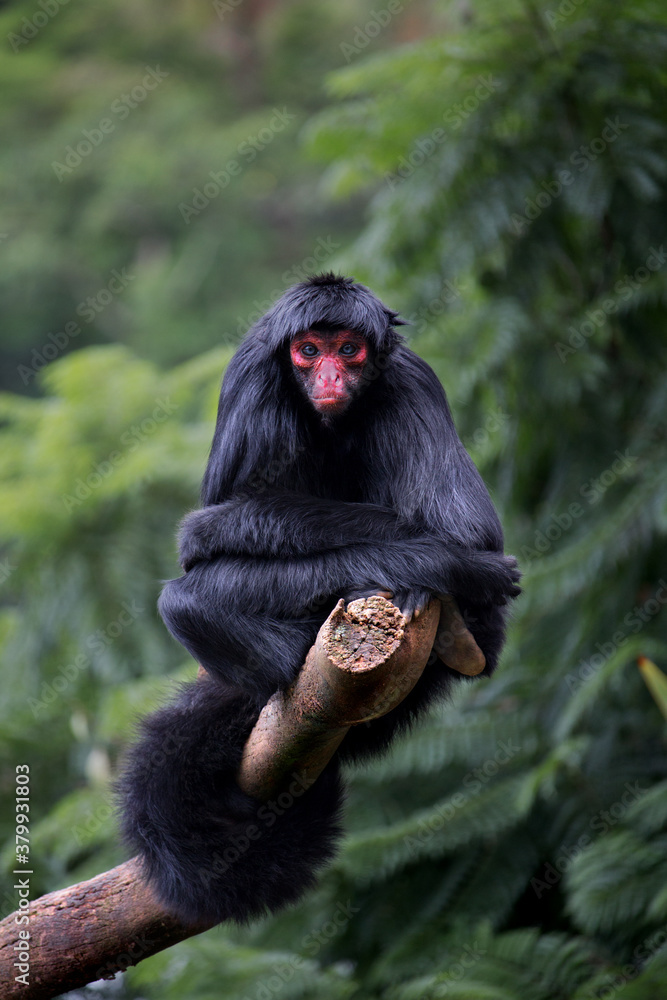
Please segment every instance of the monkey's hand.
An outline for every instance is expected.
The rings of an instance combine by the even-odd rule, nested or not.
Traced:
[[[431,591],[420,588],[405,589],[397,590],[390,599],[399,608],[402,613],[409,621],[413,618],[418,618],[433,596]]]
[[[430,600],[433,595],[430,591],[419,589],[407,589],[391,591],[377,587],[350,591],[344,595],[344,600],[348,603],[355,600],[377,595],[384,597],[393,603],[398,608],[408,621],[419,616]]]
[[[369,588],[349,590],[342,596],[346,604],[356,600],[364,599],[373,596],[381,596],[390,601],[392,600],[392,592],[378,586]]]
[[[517,597],[521,592],[518,582],[521,577],[516,558],[501,552],[474,550],[468,550],[465,556],[459,561],[452,574],[453,582],[452,591],[454,595],[459,595],[474,604],[491,604],[501,606],[507,604],[509,600]]]

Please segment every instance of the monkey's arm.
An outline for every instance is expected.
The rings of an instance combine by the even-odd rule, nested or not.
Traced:
[[[396,541],[410,534],[392,509],[372,504],[338,502],[284,491],[275,491],[259,496],[240,496],[194,511],[183,520],[179,536],[181,563],[186,570],[199,561],[212,559],[221,554],[269,557],[305,556],[370,541],[375,543]]]
[[[462,549],[435,539],[419,538],[379,545],[364,543],[310,556],[287,559],[224,555],[212,561],[200,561],[181,577],[166,583],[158,607],[169,630],[204,667],[239,692],[258,691],[266,697],[292,680],[323,618],[322,611],[333,598],[346,596],[355,589],[372,589],[396,594],[421,589],[435,593],[448,593],[481,606],[501,605],[518,592],[515,560],[497,553]],[[487,649],[480,643],[488,660]]]
[[[419,537],[382,545],[366,542],[311,555],[292,558],[224,555],[210,561],[202,559],[180,578],[167,583],[161,599],[161,608],[171,588],[176,587],[188,604],[198,605],[210,617],[219,608],[223,620],[240,600],[243,612],[250,616],[263,611],[275,618],[298,619],[315,598],[343,594],[354,588],[385,590],[392,592],[422,587],[436,594],[451,594],[484,605],[502,605],[520,592],[516,559],[498,552],[483,551],[452,545],[437,538]]]

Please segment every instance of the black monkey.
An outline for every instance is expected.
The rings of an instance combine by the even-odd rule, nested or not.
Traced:
[[[241,791],[233,779],[249,732],[270,695],[293,680],[319,628],[337,601],[385,590],[408,616],[421,608],[433,594],[452,593],[486,659],[486,676],[494,670],[504,639],[505,604],[519,593],[516,560],[503,554],[502,530],[485,486],[457,436],[442,386],[428,365],[407,348],[395,328],[403,322],[361,284],[331,274],[314,277],[289,289],[251,330],[230,363],[222,384],[215,434],[202,488],[202,508],[185,517],[179,538],[183,576],[166,584],[158,607],[170,631],[207,670],[209,677],[185,686],[177,701],[144,720],[142,740],[131,750],[120,783],[125,841],[142,856],[146,873],[164,902],[185,920],[247,920],[296,900],[314,881],[315,872],[331,857],[337,835],[340,799],[339,762],[377,754],[459,675],[433,656],[416,687],[396,709],[369,724],[353,728],[320,778],[307,791],[295,780],[287,806],[260,803]]]

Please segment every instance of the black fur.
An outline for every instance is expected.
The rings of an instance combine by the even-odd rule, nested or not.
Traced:
[[[184,687],[177,701],[143,720],[141,741],[130,750],[122,780],[126,834],[142,858],[146,875],[155,885],[163,901],[186,922],[196,923],[207,918],[247,920],[296,900],[315,883],[315,873],[333,854],[341,792],[336,766],[329,767],[308,792],[297,777],[288,790],[269,803],[256,802],[240,790],[234,779],[242,750],[262,706],[260,701],[206,679]]]
[[[292,287],[253,328],[230,363],[223,382],[214,439],[202,489],[203,508],[185,517],[180,538],[183,576],[166,584],[158,607],[168,627],[211,676],[185,689],[178,702],[145,721],[142,741],[132,751],[121,780],[124,837],[140,854],[160,896],[184,919],[246,920],[296,899],[313,882],[313,873],[331,856],[340,801],[336,762],[267,829],[256,818],[263,805],[240,792],[233,778],[248,733],[270,694],[292,682],[322,623],[339,597],[387,589],[408,613],[437,593],[453,593],[487,660],[485,675],[494,670],[504,639],[504,604],[518,594],[516,562],[502,553],[502,530],[484,484],[457,436],[442,386],[429,366],[405,346],[395,327],[402,322],[367,289],[349,279],[326,274]],[[373,353],[365,390],[341,417],[324,420],[300,393],[291,372],[287,345],[296,334],[309,329],[354,329],[365,336]],[[433,657],[417,686],[398,708],[375,722],[350,730],[336,757],[357,760],[380,751],[436,697],[444,696],[453,678],[460,676]],[[263,833],[254,841],[245,833],[254,823]],[[241,851],[233,864],[214,861]],[[175,738],[178,746],[171,756],[163,749]]]

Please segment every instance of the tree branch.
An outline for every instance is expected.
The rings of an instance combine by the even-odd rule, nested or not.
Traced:
[[[419,617],[408,623],[395,606],[379,595],[347,605],[341,601],[323,625],[299,675],[288,691],[275,694],[264,708],[246,744],[237,780],[245,792],[261,800],[277,794],[296,771],[309,783],[317,779],[351,726],[388,713],[407,695],[422,674],[437,634],[450,634],[448,663],[460,670],[467,656],[471,674],[481,671],[477,647],[471,648],[459,614],[441,603],[434,600]],[[31,903],[29,924],[17,923],[18,912],[0,921],[0,975],[5,1000],[44,1000],[101,978],[113,978],[117,972],[213,925],[183,925],[165,909],[142,878],[136,857],[92,879],[49,894]],[[15,980],[24,954],[18,932],[24,928],[30,931],[28,986]],[[197,683],[214,683],[206,674]]]

